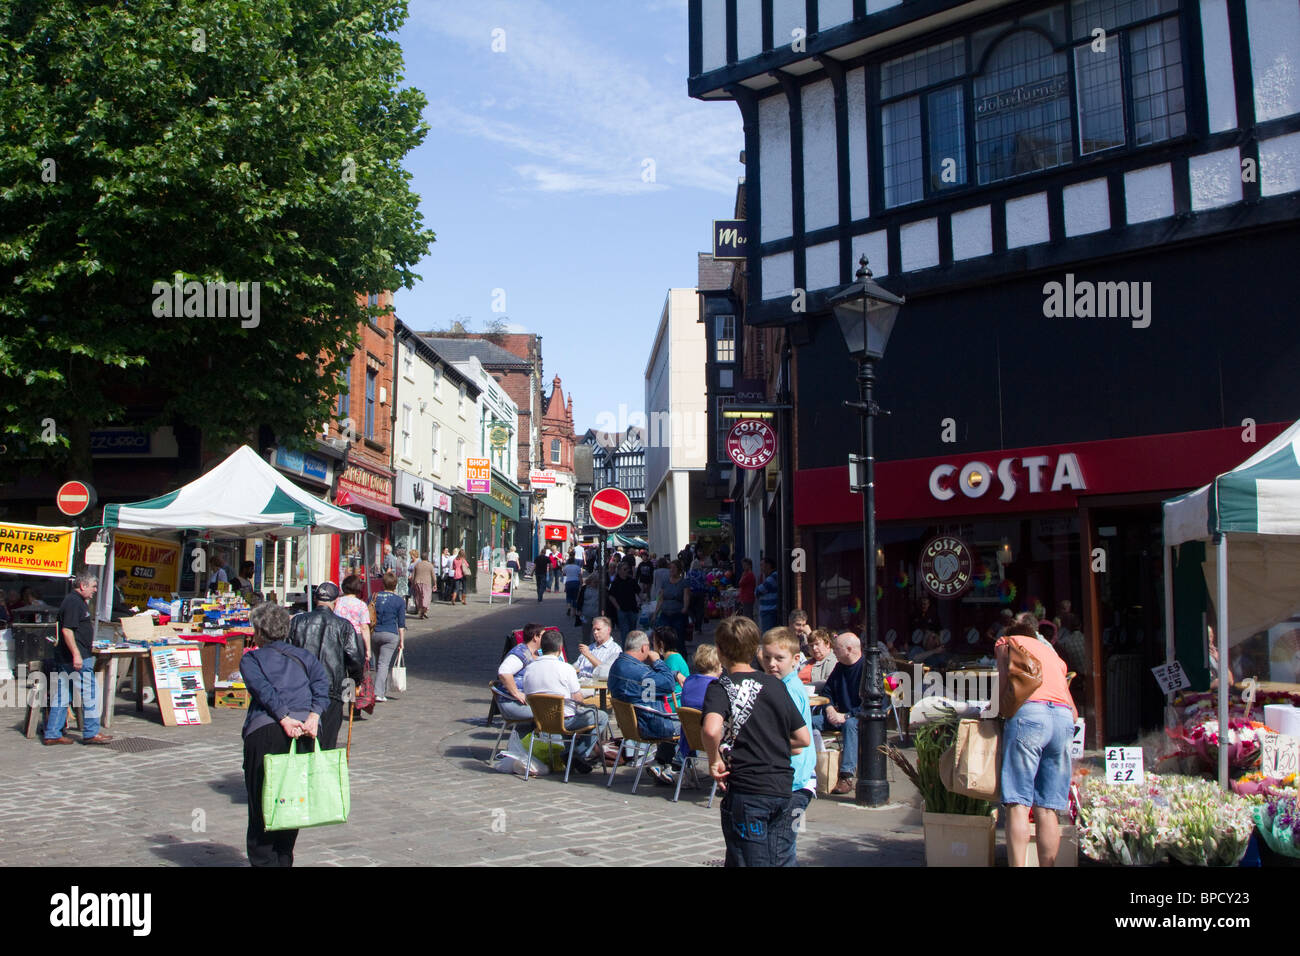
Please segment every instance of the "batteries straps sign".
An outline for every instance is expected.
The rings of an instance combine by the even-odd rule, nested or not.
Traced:
[[[65,576],[71,573],[73,556],[74,529],[70,527],[51,527],[6,523],[0,525],[0,572],[34,575]]]

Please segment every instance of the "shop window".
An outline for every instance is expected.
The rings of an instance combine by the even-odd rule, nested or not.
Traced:
[[[1055,52],[1049,40],[1036,32],[1023,30],[1006,37],[991,53],[983,74],[974,78],[975,130],[979,184],[987,184],[1037,170],[1059,166],[1072,160],[1072,137],[1065,55]]]
[[[735,362],[735,315],[716,316],[715,334],[716,340],[716,361],[728,363]]]
[[[364,438],[373,440],[375,436],[375,409],[377,378],[376,370],[368,369],[366,373],[365,398]]]

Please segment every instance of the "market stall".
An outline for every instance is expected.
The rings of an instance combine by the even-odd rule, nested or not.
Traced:
[[[1300,422],[1296,423],[1238,466],[1200,489],[1164,502],[1165,617],[1167,633],[1167,661],[1174,661],[1172,548],[1194,541],[1206,542],[1204,574],[1217,611],[1216,636],[1219,660],[1226,669],[1230,649],[1258,632],[1300,612]],[[1218,728],[1230,727],[1228,680],[1218,682]],[[1219,786],[1229,788],[1229,746],[1217,749]]]

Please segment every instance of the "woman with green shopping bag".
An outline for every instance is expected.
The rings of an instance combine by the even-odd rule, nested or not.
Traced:
[[[318,732],[320,715],[329,705],[329,677],[319,661],[310,653],[285,642],[291,617],[283,607],[267,602],[252,609],[249,617],[258,649],[243,655],[239,671],[250,693],[250,705],[243,728],[244,750],[244,771],[248,801],[247,852],[251,866],[291,866],[298,830],[266,831],[263,810],[266,755],[287,754],[298,737],[314,738]]]

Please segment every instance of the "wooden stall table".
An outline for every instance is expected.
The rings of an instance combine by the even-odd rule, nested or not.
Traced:
[[[141,673],[149,655],[148,648],[134,646],[124,647],[114,646],[104,649],[95,651],[97,673],[102,673],[106,675],[101,684],[100,691],[102,704],[101,726],[108,729],[111,725],[114,709],[113,703],[117,693],[121,661],[132,663],[132,691],[136,699],[136,713],[143,712],[143,684]],[[101,660],[107,661],[101,672]]]
[[[148,655],[147,648],[127,648],[112,647],[95,650],[92,655],[95,660],[94,670],[101,712],[100,719],[101,727],[108,729],[111,725],[119,671],[119,662],[124,659],[142,662]],[[48,716],[49,702],[53,693],[50,683],[50,675],[56,673],[52,659],[28,662],[28,681],[37,673],[45,674],[46,700],[38,706],[30,683],[24,690],[27,696],[27,708],[24,725],[26,739],[34,739],[40,719]],[[133,687],[136,697],[137,711],[143,711],[142,686],[140,676],[141,663],[134,668]],[[79,730],[84,724],[83,707],[70,707],[69,725],[74,724]]]

